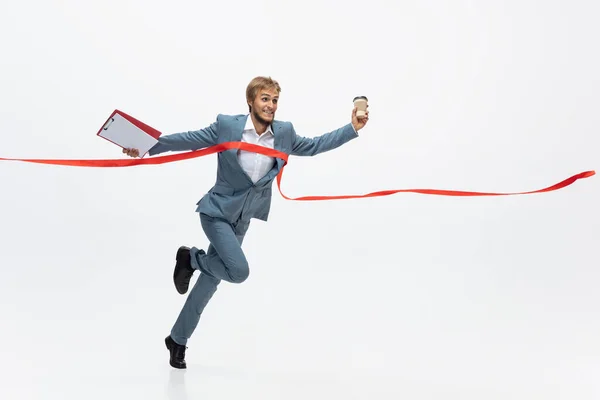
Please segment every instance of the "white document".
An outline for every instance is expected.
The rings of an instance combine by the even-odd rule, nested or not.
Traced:
[[[138,150],[140,157],[145,156],[150,149],[156,144],[161,133],[138,120],[118,110],[115,110],[100,130],[97,135],[123,148],[133,148]]]

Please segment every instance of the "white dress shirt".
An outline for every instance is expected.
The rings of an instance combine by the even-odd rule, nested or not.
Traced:
[[[238,150],[238,160],[241,166],[254,183],[255,183],[265,176],[273,167],[275,162],[274,158],[260,154],[241,150]],[[242,142],[250,143],[273,149],[274,147],[274,137],[271,124],[263,134],[258,135],[254,127],[251,117],[248,115],[242,138]]]

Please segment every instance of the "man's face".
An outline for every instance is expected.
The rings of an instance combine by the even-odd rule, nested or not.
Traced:
[[[279,98],[279,95],[276,89],[272,88],[273,89],[263,89],[258,92],[256,97],[251,105],[252,113],[257,120],[263,123],[267,124],[272,122],[274,118]]]

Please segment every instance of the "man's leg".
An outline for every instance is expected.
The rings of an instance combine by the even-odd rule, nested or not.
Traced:
[[[191,263],[192,267],[219,280],[224,280],[231,283],[241,283],[246,280],[249,274],[249,268],[247,260],[241,247],[250,222],[240,221],[233,225],[224,220],[201,214],[200,216],[203,229],[212,246],[206,254],[194,247],[190,251]]]
[[[189,294],[182,308],[176,321],[171,330],[171,337],[177,344],[185,346],[188,340],[192,335],[198,324],[202,313],[204,309],[216,291],[220,280],[214,278],[204,273],[201,273]]]
[[[198,324],[202,312],[215,292],[221,280],[236,283],[242,283],[249,275],[249,267],[245,256],[241,248],[249,223],[242,222],[232,225],[226,221],[200,214],[201,220],[204,231],[211,243],[206,254],[204,254],[195,248],[190,249],[191,265],[202,272],[190,293],[171,331],[171,337],[177,344],[185,346]]]

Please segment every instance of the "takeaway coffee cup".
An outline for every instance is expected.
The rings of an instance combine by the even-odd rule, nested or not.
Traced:
[[[356,114],[358,118],[362,118],[366,116],[366,112],[367,108],[368,100],[366,96],[358,96],[353,99],[354,105],[357,109],[357,113]]]

